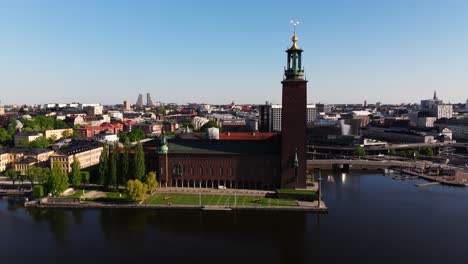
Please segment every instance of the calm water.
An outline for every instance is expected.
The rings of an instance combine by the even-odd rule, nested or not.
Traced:
[[[438,186],[418,187],[413,185],[420,181],[396,181],[378,174],[364,175],[354,173],[346,176],[338,174],[324,178],[323,186],[325,199],[329,208],[329,214],[269,212],[247,212],[243,213],[225,212],[148,211],[136,210],[26,210],[17,204],[0,199],[0,263],[118,263],[286,263],[355,263],[444,263],[468,263],[468,189]]]

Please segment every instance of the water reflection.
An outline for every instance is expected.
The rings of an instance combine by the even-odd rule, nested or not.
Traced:
[[[396,181],[380,174],[360,175],[353,173],[344,175],[340,172],[330,172],[322,183],[324,198],[330,210],[328,214],[281,212],[233,212],[163,211],[130,209],[74,210],[25,210],[21,204],[0,200],[0,213],[2,220],[0,227],[0,250],[8,248],[9,252],[0,252],[8,255],[19,256],[26,254],[42,256],[41,262],[56,263],[55,254],[77,261],[84,257],[104,263],[125,263],[148,262],[156,258],[159,262],[210,263],[228,262],[257,263],[306,263],[335,262],[384,263],[388,260],[394,263],[457,263],[464,263],[468,256],[463,246],[468,242],[468,230],[465,226],[468,218],[468,209],[465,205],[468,195],[467,189],[432,186],[422,189],[414,186],[414,181]]]

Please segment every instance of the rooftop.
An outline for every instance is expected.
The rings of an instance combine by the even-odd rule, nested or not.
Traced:
[[[180,139],[176,138],[168,140],[169,154],[177,153],[175,154],[230,154],[253,155],[279,155],[280,151],[280,142],[277,137],[273,137],[265,140],[219,140],[197,139]]]

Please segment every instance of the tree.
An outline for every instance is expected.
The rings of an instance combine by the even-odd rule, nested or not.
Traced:
[[[149,172],[146,178],[146,185],[147,185],[150,192],[152,194],[155,189],[159,187],[159,184],[156,179],[156,173],[152,171],[150,172]]]
[[[361,146],[358,146],[355,151],[355,155],[361,157],[366,155],[365,149]]]
[[[219,128],[219,126],[213,121],[211,120],[209,121],[203,125],[200,129],[200,131],[205,132],[209,129],[207,128],[213,128],[211,127]]]
[[[79,158],[74,157],[72,166],[71,183],[73,186],[77,187],[80,185],[81,185],[82,180],[81,169],[81,165],[79,160],[77,159]]]
[[[118,175],[118,171],[117,166],[119,159],[119,145],[116,141],[112,152],[110,156],[110,161],[109,166],[110,164],[109,171],[109,176],[108,185],[110,186],[114,186],[117,188],[118,186],[117,181]]]
[[[20,174],[20,172],[12,168],[8,170],[7,170],[5,174],[8,178],[9,180],[13,182],[13,186],[14,186],[16,181],[17,181]]]
[[[24,139],[20,141],[19,141],[17,145],[17,147],[22,148],[29,148],[30,146],[30,142],[28,140]]]
[[[433,152],[432,148],[428,147],[423,147],[422,149],[421,147],[420,154],[423,156],[431,157],[433,156]]]
[[[1,127],[0,128],[0,144],[6,145],[8,144],[12,141],[12,137],[5,128]]]
[[[389,149],[388,154],[391,155],[395,156],[397,154],[395,149]]]
[[[106,176],[108,172],[108,145],[109,144],[105,143],[104,144],[103,150],[100,157],[99,170],[99,184],[104,185],[106,180]]]
[[[145,160],[143,148],[141,142],[138,142],[136,149],[136,151],[134,161],[134,173],[135,171],[134,179],[137,179],[141,181],[144,180],[145,174]]]
[[[47,148],[51,144],[49,140],[50,139],[44,138],[46,137],[41,136],[30,142],[29,143],[29,147],[32,148]]]
[[[69,186],[69,182],[68,175],[63,167],[63,163],[60,161],[55,161],[53,164],[51,171],[51,174],[48,181],[46,185],[47,187],[47,193],[51,193],[55,196],[58,196],[62,194]]]
[[[65,130],[64,132],[63,130],[62,137],[67,138],[71,137],[72,135],[69,130]]]
[[[90,176],[91,175],[90,172],[86,171],[82,171],[81,173],[82,183],[84,183],[89,184]]]
[[[130,163],[129,159],[130,147],[130,142],[128,138],[127,138],[124,143],[124,147],[121,164],[121,169],[120,178],[122,178],[118,181],[121,183],[125,183],[129,178],[129,172],[130,168],[129,167]]]
[[[44,185],[48,182],[51,175],[51,171],[50,168],[46,167],[45,168],[41,168],[41,172],[38,176],[37,182],[38,181],[40,184]]]
[[[26,179],[31,182],[33,188],[36,182],[43,183],[44,183],[44,178],[48,176],[49,174],[49,172],[44,168],[33,166],[29,168],[26,173]]]
[[[143,184],[140,180],[136,179],[137,180],[129,180],[127,183],[127,191],[131,199],[135,201],[141,201],[144,199],[147,192],[147,188],[146,184]]]

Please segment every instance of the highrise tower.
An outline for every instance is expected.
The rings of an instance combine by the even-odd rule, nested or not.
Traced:
[[[295,29],[292,39],[292,46],[286,51],[287,55],[287,65],[285,69],[282,92],[282,112],[281,155],[281,188],[306,188],[306,116],[307,94],[307,82],[304,78],[304,71],[302,65],[302,50],[297,44],[298,40]]]
[[[154,105],[149,92],[148,94],[147,92],[147,104],[145,104],[149,107],[153,107]]]
[[[139,94],[136,104],[136,107],[140,108],[143,107],[143,99],[142,94]]]

